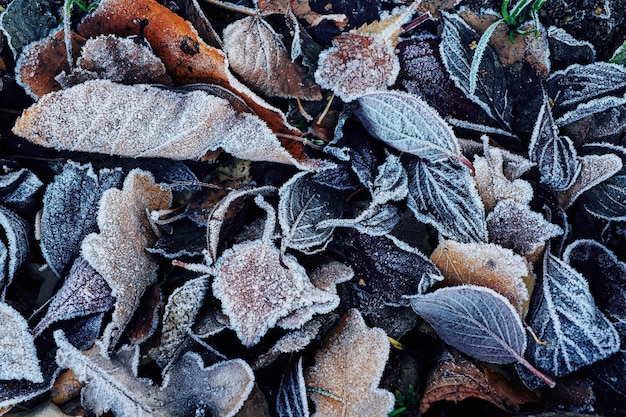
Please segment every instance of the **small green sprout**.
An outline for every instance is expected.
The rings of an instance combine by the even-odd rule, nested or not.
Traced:
[[[506,24],[508,27],[510,41],[513,43],[513,37],[517,34],[525,35],[532,34],[537,38],[539,35],[539,24],[538,13],[548,0],[520,0],[509,12],[509,6],[510,0],[503,0],[501,9],[502,17],[490,25],[480,38],[474,53],[470,71],[470,82],[469,93],[474,94],[476,87],[477,77],[481,61],[489,40],[496,28],[501,24]],[[521,28],[530,18],[534,23],[534,29],[527,31],[522,31]]]
[[[398,390],[395,391],[395,395],[396,399],[394,410],[389,413],[387,417],[394,417],[398,416],[407,411],[414,411],[418,409],[419,405],[419,396],[415,391],[414,386],[410,384],[406,395]]]

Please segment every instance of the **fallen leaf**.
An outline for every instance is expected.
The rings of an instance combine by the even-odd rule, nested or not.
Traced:
[[[121,189],[108,189],[101,197],[97,221],[100,232],[88,235],[83,241],[81,248],[83,256],[95,270],[100,273],[112,290],[112,294],[116,299],[112,320],[105,331],[105,343],[115,345],[130,320],[144,290],[155,281],[159,263],[145,252],[146,247],[151,246],[156,240],[145,211],[168,209],[171,202],[171,191],[163,189],[155,183],[150,173],[136,169],[128,174]]]
[[[315,354],[315,365],[306,369],[304,377],[310,397],[317,407],[313,417],[337,415],[368,417],[381,417],[391,412],[395,401],[392,393],[383,389],[377,388],[389,355],[389,344],[386,334],[380,329],[367,327],[358,310],[350,309],[336,327],[325,337],[322,348]]]
[[[276,411],[279,417],[310,417],[305,383],[303,375],[302,356],[297,361],[292,364],[288,368],[283,374],[280,383],[276,401]]]
[[[100,274],[95,271],[87,261],[80,256],[74,263],[63,284],[50,303],[44,316],[33,330],[35,336],[39,335],[52,324],[56,322],[108,311],[114,304],[115,299],[111,294],[111,288]]]
[[[288,10],[292,11],[294,15],[305,20],[309,25],[314,26],[325,20],[332,20],[338,28],[342,28],[347,24],[348,18],[342,14],[321,14],[314,12],[311,8],[308,0],[258,0],[256,4],[259,10],[262,15],[279,14],[287,14]]]
[[[584,40],[577,39],[561,27],[551,26],[547,30],[547,37],[550,48],[550,58],[552,71],[557,71],[562,70],[573,64],[590,64],[596,61],[596,50],[592,43]]]
[[[239,113],[224,99],[199,91],[177,93],[145,84],[128,86],[104,80],[93,80],[43,97],[19,118],[13,130],[17,134],[40,146],[76,151],[105,153],[133,157],[158,157],[176,159],[199,159],[209,151],[223,149],[240,158],[293,164],[304,168],[313,166],[304,161],[301,165],[289,152],[283,148],[277,138],[258,117],[247,113]],[[154,106],[158,106],[159,112],[154,112]]]
[[[58,22],[56,18],[58,11],[58,4],[53,1],[25,0],[18,0],[10,2],[0,17],[0,26],[6,37],[14,58],[17,59],[25,46],[46,37],[52,29],[58,26]]]
[[[15,417],[72,417],[72,416],[63,412],[58,406],[51,402],[44,402],[39,406],[29,411],[15,414]]]
[[[16,272],[28,258],[30,251],[29,237],[30,235],[30,228],[26,221],[12,211],[0,205],[0,299],[4,301],[4,295],[7,287],[11,284]]]
[[[75,373],[71,370],[67,370],[60,373],[57,377],[50,391],[51,402],[58,405],[64,404],[80,395],[80,392],[83,386],[78,380]]]
[[[91,164],[83,165],[69,160],[64,166],[62,170],[47,187],[43,199],[43,208],[41,216],[40,239],[40,245],[44,258],[54,273],[62,278],[80,251],[80,246],[85,236],[97,230],[97,221],[98,203],[105,190],[121,185],[123,178],[123,173],[121,169],[103,169],[96,175]]]
[[[271,97],[275,96],[289,98],[296,98],[308,100],[322,100],[321,90],[306,73],[304,68],[291,61],[287,51],[280,37],[268,23],[259,17],[250,16],[236,21],[225,28],[223,33],[224,43],[224,48],[227,54],[231,68],[250,86]]]
[[[180,9],[180,15],[192,24],[194,28],[198,31],[199,36],[209,45],[216,48],[221,49],[224,47],[221,39],[212,26],[210,22],[204,13],[197,0],[177,0],[177,4]]]
[[[521,405],[530,402],[537,401],[537,397],[525,388],[521,387],[514,387],[507,381],[504,386],[508,395],[504,395],[493,387],[484,371],[481,371],[478,367],[458,353],[446,354],[443,359],[439,361],[428,377],[419,408],[420,413],[424,413],[437,403],[441,401],[451,401],[458,402],[470,398],[478,398],[488,401],[503,410],[514,411]]]
[[[70,73],[63,72],[56,77],[63,89],[76,85],[89,80],[104,79],[124,84],[157,84],[172,85],[171,77],[166,74],[165,67],[160,59],[156,57],[150,48],[129,38],[123,38],[112,35],[101,35],[94,38],[88,39],[82,47],[79,57]]]
[[[40,383],[44,382],[44,377],[40,368],[39,361],[32,334],[30,332],[27,321],[23,318],[21,314],[12,307],[4,302],[0,302],[0,320],[3,324],[3,330],[0,336],[0,356],[2,359],[2,366],[0,366],[0,380],[26,380],[36,383]]]
[[[43,185],[42,181],[33,172],[26,168],[23,168],[4,160],[0,171],[0,200],[5,207],[14,211],[24,210],[33,205],[39,198],[37,194]]]

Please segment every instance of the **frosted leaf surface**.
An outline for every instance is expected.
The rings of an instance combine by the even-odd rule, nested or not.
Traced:
[[[128,86],[104,80],[94,80],[57,92],[46,95],[22,114],[13,129],[14,133],[38,145],[63,150],[91,152],[132,157],[160,157],[174,159],[199,159],[209,151],[222,149],[241,159],[258,160],[300,165],[282,146],[277,138],[262,120],[253,114],[239,113],[225,100],[202,91],[178,93],[146,85],[136,85]]]
[[[278,217],[282,232],[283,240],[281,244],[283,248],[292,248],[307,254],[314,254],[324,249],[332,237],[333,227],[318,227],[321,220],[339,218],[343,211],[343,192],[314,182],[306,172],[302,172],[295,175],[282,186],[279,191]]]
[[[540,340],[549,341],[546,345],[530,343],[527,352],[528,357],[542,370],[555,377],[563,376],[605,358],[618,351],[620,346],[619,336],[615,328],[597,307],[589,290],[589,286],[585,277],[561,260],[547,252],[543,264],[543,275],[535,288],[527,321]]]
[[[40,244],[44,257],[56,275],[62,277],[73,260],[79,253],[82,240],[90,233],[97,231],[97,222],[96,218],[100,199],[105,190],[119,186],[123,178],[122,169],[103,169],[97,175],[90,164],[83,165],[69,160],[65,165],[62,172],[55,177],[53,182],[49,184],[44,195],[41,222],[41,235]]]
[[[113,306],[115,300],[111,295],[111,289],[104,279],[82,258],[78,258],[74,263],[63,284],[50,303],[45,315],[33,330],[34,335],[37,336],[51,324],[60,321],[107,311]]]
[[[319,223],[318,227],[323,228],[350,227],[355,229],[360,232],[373,236],[382,236],[390,233],[399,221],[402,215],[399,209],[393,205],[385,204],[381,205],[373,203],[362,212],[355,218],[351,219],[334,219],[324,220]]]
[[[152,231],[146,212],[169,208],[171,200],[170,191],[163,189],[155,183],[150,173],[136,169],[129,173],[124,182],[122,190],[116,189],[108,189],[101,198],[97,221],[100,232],[88,235],[83,241],[81,249],[83,256],[104,279],[111,288],[116,301],[111,323],[107,327],[107,337],[111,337],[114,345],[129,321],[145,289],[155,281],[159,263],[144,250],[155,243],[157,238]],[[112,330],[118,333],[112,335]]]
[[[235,73],[239,74],[247,84],[269,96],[273,96],[311,100],[322,100],[320,88],[314,83],[312,79],[306,76],[305,69],[292,62],[286,49],[280,37],[266,21],[258,17],[250,16],[233,23],[226,27],[223,32],[224,46],[231,67]]]
[[[20,168],[3,165],[0,169],[0,199],[7,208],[14,210],[19,210],[27,208],[35,199],[39,200],[36,194],[43,185],[41,181],[33,172],[26,168]]]
[[[512,200],[501,200],[487,217],[487,228],[489,233],[490,241],[506,248],[511,249],[517,253],[526,256],[529,260],[536,261],[548,240],[552,238],[563,234],[563,230],[558,226],[546,221],[541,214],[533,211],[527,206]]]
[[[318,334],[325,320],[319,317],[315,317],[304,324],[301,328],[290,331],[286,335],[282,337],[264,354],[259,357],[252,366],[256,369],[263,368],[271,364],[283,354],[298,352],[307,347],[314,339]]]
[[[559,136],[558,128],[554,121],[548,100],[545,99],[538,116],[532,135],[529,147],[529,156],[531,161],[536,163],[541,174],[541,182],[549,186],[552,190],[559,191],[565,190],[571,186],[579,174],[581,169],[580,163],[577,157],[577,152],[571,139],[565,136]]]
[[[506,298],[521,315],[528,303],[529,297],[529,292],[525,282],[530,273],[528,264],[524,258],[510,250],[494,244],[468,243],[460,243],[444,239],[430,256],[431,261],[436,265],[445,277],[442,285],[473,285],[491,288]]]
[[[202,277],[188,281],[172,293],[168,300],[163,317],[161,333],[161,341],[159,346],[154,351],[150,352],[150,356],[154,358],[161,367],[164,367],[175,357],[178,347],[182,344],[195,321],[198,312],[204,300],[204,297],[209,286],[208,277]]]
[[[488,288],[476,286],[459,286],[443,288],[428,294],[411,297],[411,304],[414,310],[432,326],[443,341],[471,357],[491,363],[506,364],[515,362],[523,355],[527,344],[525,331],[519,315],[505,297]]]
[[[581,103],[573,110],[567,112],[554,121],[559,126],[565,126],[576,122],[587,117],[601,113],[613,108],[622,108],[626,102],[626,97],[618,97],[609,96],[605,97],[602,97]],[[615,129],[620,128],[616,126]]]
[[[315,365],[306,369],[304,377],[307,387],[315,388],[331,394],[331,396],[309,391],[309,395],[315,404],[316,410],[312,417],[337,415],[371,417],[385,416],[393,409],[394,401],[393,394],[383,389],[377,388],[389,355],[389,344],[386,334],[380,329],[367,327],[360,313],[355,309],[350,309],[336,327],[325,337],[322,348],[315,354]]]
[[[316,26],[324,20],[331,20],[337,27],[343,27],[347,23],[348,19],[344,14],[320,14],[312,10],[309,3],[309,0],[259,0],[255,2],[262,15],[279,14],[286,14],[291,13],[296,16],[305,20],[310,26]]]
[[[407,169],[409,176],[409,187],[408,206],[419,221],[433,225],[446,238],[462,242],[487,242],[487,235],[484,208],[469,172],[465,167],[452,163],[431,164],[417,159],[408,162]]]
[[[291,364],[283,374],[278,391],[276,401],[276,411],[279,417],[310,417],[305,383],[303,375],[302,358],[299,358],[298,361]]]
[[[0,300],[4,300],[4,292],[6,287],[10,285],[17,270],[26,260],[29,254],[29,241],[30,229],[27,223],[19,216],[7,208],[0,206],[0,230],[2,234],[0,241],[0,294],[1,292]]]
[[[399,201],[404,199],[408,193],[408,179],[407,174],[400,161],[399,157],[389,153],[385,162],[378,167],[378,172],[370,188],[373,202],[379,204],[383,204],[392,201]]]
[[[58,5],[52,1],[26,0],[19,0],[10,3],[0,17],[0,22],[1,28],[6,36],[14,58],[17,59],[26,45],[46,37],[52,29],[58,26],[57,13]]]
[[[45,382],[40,368],[33,337],[29,329],[27,321],[13,308],[4,302],[0,302],[0,321],[4,329],[0,334],[0,380],[21,380],[23,379],[37,383]]]
[[[130,38],[123,38],[112,35],[100,35],[100,36],[88,39],[81,49],[81,55],[76,62],[73,72],[69,74],[63,73],[56,77],[63,89],[89,80],[104,79],[125,84],[159,84],[172,85],[172,80],[166,73],[165,66],[149,47],[141,44]]]
[[[440,162],[460,153],[460,146],[450,126],[440,117],[436,111],[420,98],[411,94],[398,91],[373,92],[362,96],[358,99],[359,107],[356,113],[368,132],[386,144],[400,151],[408,153],[431,162]]]

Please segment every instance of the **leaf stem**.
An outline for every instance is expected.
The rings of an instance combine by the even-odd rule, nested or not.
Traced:
[[[209,3],[223,8],[228,10],[252,16],[258,17],[258,11],[247,7],[241,6],[237,6],[233,4],[228,3],[217,0],[205,0]]]
[[[531,372],[545,383],[551,388],[553,388],[556,386],[556,382],[552,379],[543,373],[526,360],[522,355],[516,355],[519,362]]]

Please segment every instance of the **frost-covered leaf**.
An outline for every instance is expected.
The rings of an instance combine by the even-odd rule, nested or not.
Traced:
[[[626,160],[626,155],[624,148],[611,145],[605,145],[604,148],[612,152],[621,159],[622,168],[611,176],[598,184],[593,186],[584,192],[579,198],[579,200],[587,211],[597,218],[614,221],[622,221],[626,219],[626,167],[624,164]],[[614,165],[617,165],[615,161]]]
[[[29,254],[30,247],[29,242],[30,229],[27,223],[19,216],[7,208],[0,206],[0,295],[0,300],[4,300],[4,294],[6,287],[10,285],[17,270],[26,260]]]
[[[57,292],[49,305],[45,315],[33,330],[34,335],[38,335],[53,323],[60,321],[107,311],[113,306],[115,300],[111,294],[111,289],[104,279],[80,256],[74,263],[58,292]]]
[[[201,355],[193,352],[188,352],[170,368],[164,380],[161,396],[166,403],[165,407],[171,415],[188,416],[215,416],[232,417],[236,415],[250,394],[254,385],[254,375],[248,364],[240,359],[219,362],[205,368]]]
[[[0,18],[0,23],[2,30],[6,36],[14,58],[17,59],[26,45],[46,37],[52,29],[58,26],[58,3],[53,1],[25,0],[17,0],[10,3]]]
[[[200,277],[186,282],[171,294],[165,307],[161,332],[161,338],[160,345],[153,351],[150,354],[157,362],[161,367],[165,367],[175,356],[178,348],[183,342],[194,323],[199,310],[204,300],[204,297],[209,286],[208,277]]]
[[[530,343],[527,352],[528,358],[536,363],[537,367],[555,377],[564,376],[580,368],[605,358],[616,352],[620,345],[619,337],[615,328],[596,306],[586,279],[578,272],[561,260],[546,251],[543,264],[543,274],[534,291],[527,320],[539,340],[548,341],[545,345]]]
[[[15,166],[7,161],[3,161],[0,171],[0,200],[8,209],[15,210],[19,210],[24,209],[31,205],[35,199],[37,193],[43,185],[41,181],[33,172],[26,168],[20,168]]]
[[[559,131],[554,121],[548,100],[546,98],[540,110],[532,135],[529,147],[529,156],[531,161],[536,163],[541,174],[541,182],[545,184],[555,191],[561,191],[570,187],[576,179],[580,172],[581,168],[573,142],[567,136],[559,136]]]
[[[302,358],[300,357],[297,361],[292,364],[288,368],[283,374],[277,395],[276,404],[276,411],[279,417],[310,417],[305,383],[303,375]]]
[[[487,217],[487,225],[490,241],[494,243],[510,249],[532,261],[537,261],[547,241],[552,238],[561,235],[564,231],[558,226],[546,221],[541,214],[533,211],[526,205],[522,205],[515,201],[506,199],[499,202]]]
[[[407,174],[398,157],[394,155],[390,154],[382,165],[378,166],[378,172],[370,188],[373,202],[379,204],[383,204],[392,201],[399,201],[404,199],[408,193],[408,179]]]
[[[626,322],[625,302],[626,298],[626,264],[618,259],[614,253],[601,244],[592,240],[584,239],[575,241],[568,246],[563,255],[564,261],[581,273],[588,280],[590,289],[599,308],[613,318]]]
[[[561,27],[551,26],[547,30],[547,38],[550,48],[550,59],[552,71],[562,70],[575,63],[581,64],[590,64],[596,61],[596,53],[595,48],[592,43],[584,40],[580,40],[575,38]]]
[[[373,203],[362,212],[356,218],[348,219],[330,219],[321,221],[318,225],[319,228],[351,227],[362,233],[374,236],[382,236],[390,233],[399,221],[402,215],[399,209],[394,206],[387,204],[379,205]]]
[[[593,115],[605,112],[610,109],[623,107],[626,103],[626,97],[620,97],[609,96],[605,97],[602,97],[587,101],[578,105],[575,109],[567,112],[560,116],[555,122],[557,126],[564,126],[572,124]]]
[[[532,282],[530,275],[529,266],[525,259],[510,250],[494,244],[468,243],[460,243],[448,240],[443,240],[431,255],[430,260],[438,267],[445,279],[441,284],[446,285],[470,285],[486,287],[490,288],[507,298],[510,303],[520,314],[524,311],[529,299],[528,282]]]
[[[147,249],[148,252],[162,256],[168,259],[177,259],[184,256],[200,256],[206,248],[206,227],[201,227],[190,220],[175,221],[171,226],[171,233],[163,233],[154,245]]]
[[[156,280],[159,263],[144,250],[155,243],[156,239],[146,212],[170,208],[171,193],[154,183],[152,174],[136,169],[129,173],[124,182],[122,190],[112,189],[105,191],[101,198],[97,220],[100,233],[91,233],[84,239],[81,247],[82,255],[98,273],[100,273],[112,290],[112,294],[116,299],[115,309],[111,321],[107,327],[107,336],[113,344],[118,340],[129,321],[145,289]]]
[[[176,3],[180,9],[179,14],[186,20],[190,22],[197,31],[200,37],[211,46],[218,48],[223,48],[223,44],[219,36],[214,29],[200,6],[199,2],[196,0],[177,0]]]
[[[325,337],[322,348],[317,351],[315,358],[315,365],[307,369],[304,376],[307,387],[314,389],[309,394],[316,407],[316,412],[312,416],[337,415],[369,417],[381,417],[393,410],[394,400],[393,394],[383,389],[377,388],[389,355],[389,344],[386,334],[380,329],[367,327],[358,310],[352,308],[342,319],[335,329]]]
[[[550,97],[555,98],[555,106],[560,107],[567,107],[576,106],[588,102],[593,99],[607,95],[617,95],[622,96],[626,87],[626,68],[620,65],[603,62],[597,62],[587,65],[574,64],[564,70],[553,73],[548,80],[548,86]]]
[[[323,220],[341,217],[343,210],[343,192],[314,182],[306,172],[302,172],[295,175],[280,188],[279,193],[278,217],[283,237],[282,246],[295,249],[307,254],[313,254],[324,249],[332,237],[333,227],[317,227],[319,222]]]
[[[293,13],[296,17],[304,19],[310,26],[316,26],[324,20],[331,20],[337,27],[343,27],[347,23],[348,19],[344,14],[321,14],[312,10],[308,0],[259,0],[255,2],[261,15],[280,14],[286,14]]]
[[[444,24],[440,46],[440,51],[443,62],[456,86],[464,92],[468,98],[480,106],[491,119],[499,126],[508,129],[510,116],[509,101],[507,95],[507,83],[505,73],[495,52],[488,45],[485,50],[479,68],[475,93],[470,93],[470,71],[474,53],[470,47],[473,41],[478,41],[478,35],[456,14],[444,14]]]
[[[410,94],[398,91],[380,91],[363,95],[358,99],[359,105],[357,114],[369,133],[393,148],[432,162],[440,162],[452,157],[457,157],[460,153],[460,146],[450,126],[438,115],[436,111],[420,98]]]
[[[49,184],[44,195],[41,219],[41,233],[40,244],[43,255],[52,270],[57,276],[62,277],[73,260],[79,253],[81,243],[85,236],[97,230],[96,218],[100,199],[105,190],[119,186],[123,178],[122,169],[103,169],[97,175],[90,164],[84,165],[70,161],[65,164],[62,172],[55,177],[53,182]]]
[[[322,96],[320,89],[306,73],[304,68],[291,61],[288,53],[280,37],[264,19],[254,16],[250,16],[236,21],[225,28],[223,33],[224,45],[231,67],[247,84],[269,96],[273,96],[311,100],[321,100]]]
[[[64,89],[89,80],[104,79],[124,84],[160,84],[171,85],[172,81],[160,59],[156,57],[150,48],[130,38],[123,38],[110,34],[88,39],[81,49],[81,54],[72,70],[69,74],[62,71],[56,79]]]
[[[28,324],[18,311],[7,304],[2,302],[0,305],[0,322],[2,322],[3,329],[0,335],[0,380],[27,380],[36,383],[44,382],[44,378],[41,371],[34,342],[33,337],[29,330]]]
[[[128,86],[104,80],[93,80],[56,93],[46,95],[23,113],[13,129],[14,133],[42,146],[74,151],[93,152],[132,157],[159,157],[175,159],[199,159],[209,151],[222,149],[242,159],[273,161],[302,166],[280,143],[264,122],[253,114],[239,113],[225,100],[202,91],[184,92],[178,93],[146,85],[136,85]],[[155,105],[160,109],[154,112]]]
[[[448,163],[432,164],[415,158],[406,164],[409,177],[409,188],[408,205],[417,219],[425,223],[433,225],[444,237],[462,242],[487,242],[487,235],[484,208],[469,172],[466,168],[455,163]]]
[[[39,406],[29,411],[16,414],[16,417],[71,417],[70,415],[63,412],[58,406],[51,402],[44,402]]]
[[[324,323],[325,319],[319,316],[307,322],[298,329],[292,330],[282,337],[264,354],[258,357],[253,365],[254,369],[263,368],[271,364],[283,354],[289,354],[301,351],[309,345],[317,336]]]

